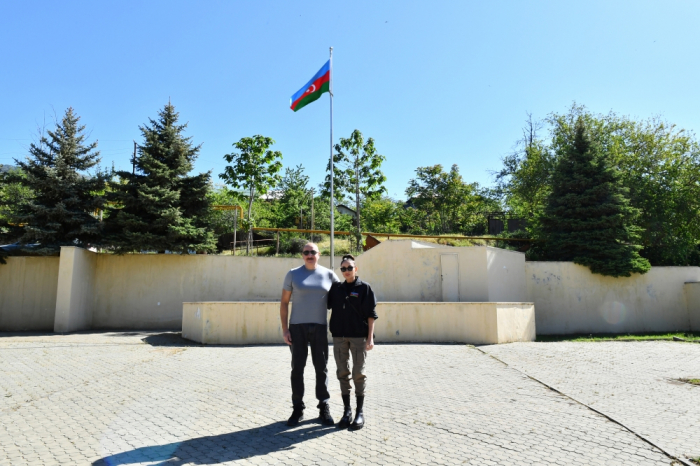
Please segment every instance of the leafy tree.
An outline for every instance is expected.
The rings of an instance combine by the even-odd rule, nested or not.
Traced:
[[[106,220],[110,241],[117,253],[121,254],[140,250],[171,251],[185,254],[191,251],[214,251],[214,236],[207,222],[210,211],[210,200],[208,196],[210,172],[189,176],[201,147],[192,145],[192,138],[183,135],[188,124],[178,125],[179,114],[169,102],[158,114],[158,120],[149,119],[149,123],[139,127],[144,139],[143,143],[138,147],[138,156],[135,161],[135,173],[127,171],[117,171],[120,181],[112,181],[109,196],[112,207]]]
[[[544,123],[533,120],[532,115],[528,114],[526,126],[523,130],[523,138],[517,142],[515,151],[502,159],[503,168],[495,174],[497,194],[503,199],[510,211],[521,217],[528,218],[537,217],[543,211],[551,186],[551,178],[555,164],[555,157],[543,140],[539,138],[538,131],[542,129]]]
[[[380,168],[386,157],[377,153],[373,138],[369,138],[365,143],[362,133],[356,129],[349,138],[340,138],[340,143],[333,146],[336,152],[333,156],[334,166],[334,191],[337,191],[339,200],[346,196],[354,200],[356,215],[356,241],[359,250],[362,241],[361,214],[362,203],[365,199],[370,200],[379,198],[386,190],[383,185],[386,179]],[[330,162],[327,167],[328,174],[322,187],[325,194],[330,192]]]
[[[296,219],[301,219],[301,212],[305,211],[310,212],[313,191],[308,187],[309,183],[309,177],[304,174],[304,168],[301,164],[294,168],[287,168],[279,186],[279,192],[280,196],[277,203],[279,223],[281,227],[291,228],[297,224]],[[300,224],[298,228],[304,228]]]
[[[232,145],[239,151],[224,155],[224,159],[231,164],[224,168],[224,172],[218,176],[235,189],[243,188],[248,192],[248,207],[246,221],[246,228],[248,232],[247,254],[249,254],[252,240],[252,230],[254,223],[251,215],[254,200],[256,196],[267,194],[269,189],[275,187],[281,180],[279,173],[282,167],[280,160],[282,156],[282,152],[269,150],[269,147],[275,143],[273,139],[259,135],[251,137],[245,137]]]
[[[399,210],[403,208],[402,203],[385,196],[380,197],[382,198],[364,201],[362,209],[364,213],[365,225],[366,230],[373,232],[384,233],[398,233],[402,230],[399,215]]]
[[[646,273],[650,268],[649,261],[639,256],[639,228],[632,223],[639,211],[631,206],[625,195],[629,192],[622,184],[618,171],[612,167],[610,157],[598,142],[587,133],[583,118],[577,120],[572,144],[565,145],[555,168],[552,179],[552,190],[547,200],[547,206],[541,221],[544,252],[549,259],[574,262],[589,267],[592,272],[610,276],[629,276],[633,273]]]
[[[435,234],[470,231],[478,223],[483,223],[483,211],[499,207],[488,191],[483,189],[476,183],[466,183],[459,172],[459,168],[456,164],[452,166],[449,172],[444,171],[441,164],[432,166],[416,168],[416,178],[409,181],[409,185],[406,191],[412,205],[424,214],[421,224],[426,231]]]
[[[80,117],[76,115],[72,108],[68,108],[60,122],[56,122],[56,128],[41,135],[38,143],[32,143],[29,148],[29,157],[24,161],[15,160],[20,170],[7,173],[4,177],[4,193],[15,206],[5,211],[6,225],[11,227],[8,232],[14,234],[21,244],[40,243],[39,247],[31,250],[33,254],[50,255],[60,253],[60,246],[77,246],[86,247],[100,242],[102,226],[95,213],[103,207],[103,194],[107,176],[98,169],[90,176],[87,171],[97,166],[100,160],[96,141],[86,144],[85,126],[79,124]],[[21,225],[21,231],[16,228]]]

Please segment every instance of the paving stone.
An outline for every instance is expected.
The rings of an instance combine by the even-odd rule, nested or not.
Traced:
[[[313,397],[313,365],[307,364],[306,420],[294,429],[284,425],[291,411],[289,380],[289,351],[285,346],[201,347],[147,332],[106,332],[37,336],[0,336],[0,464],[170,465],[239,464],[262,466],[267,464],[312,465],[418,465],[431,464],[464,465],[640,464],[669,465],[671,459],[616,424],[523,375],[548,369],[557,384],[556,369],[578,374],[574,384],[561,386],[564,393],[602,392],[597,410],[620,403],[627,407],[642,390],[630,388],[619,372],[649,369],[654,374],[645,389],[655,391],[660,367],[642,365],[635,344],[611,351],[601,354],[584,352],[576,359],[557,344],[506,345],[481,349],[515,360],[521,373],[466,345],[379,345],[368,356],[367,426],[357,433],[319,425]],[[640,408],[638,425],[684,450],[688,438],[664,422],[692,417],[698,405],[693,386],[683,397],[658,402],[667,412],[656,425],[648,421],[654,417]],[[697,357],[670,349],[663,374],[687,373]],[[332,358],[329,365],[332,412],[338,420],[343,409]],[[590,361],[615,353],[615,363],[594,364]],[[539,365],[528,357],[527,352],[538,354]],[[576,364],[588,368],[577,373]]]

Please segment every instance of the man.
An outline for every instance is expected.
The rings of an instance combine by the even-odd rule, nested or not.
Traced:
[[[310,345],[312,360],[316,374],[316,396],[318,400],[319,418],[324,425],[333,425],[334,421],[330,413],[327,368],[329,346],[327,335],[327,296],[332,284],[340,281],[333,271],[318,265],[319,249],[315,243],[307,243],[302,250],[304,265],[290,270],[285,277],[281,299],[280,314],[284,341],[290,346],[292,357],[292,366],[291,377],[293,412],[287,423],[290,427],[296,425],[302,420],[305,407],[303,402],[304,390],[303,374],[308,355],[308,349]],[[293,293],[294,303],[292,314],[289,319],[289,303]]]

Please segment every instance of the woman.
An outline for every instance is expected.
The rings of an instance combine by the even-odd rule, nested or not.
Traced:
[[[358,270],[353,255],[343,255],[340,269],[346,281],[333,283],[328,296],[328,306],[332,311],[329,328],[333,338],[333,348],[344,407],[344,414],[338,425],[339,428],[361,429],[364,425],[363,406],[366,385],[365,366],[366,355],[374,346],[374,322],[378,317],[375,311],[376,299],[373,291],[368,283],[361,281],[357,275]],[[350,403],[350,381],[351,375],[354,382],[357,404],[355,417],[353,421]],[[353,361],[352,372],[348,366],[351,353]]]

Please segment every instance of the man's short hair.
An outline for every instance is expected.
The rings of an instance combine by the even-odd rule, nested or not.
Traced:
[[[310,246],[316,251],[320,251],[318,245],[315,243],[311,242],[307,242],[304,246],[302,250],[306,249],[309,245]]]

